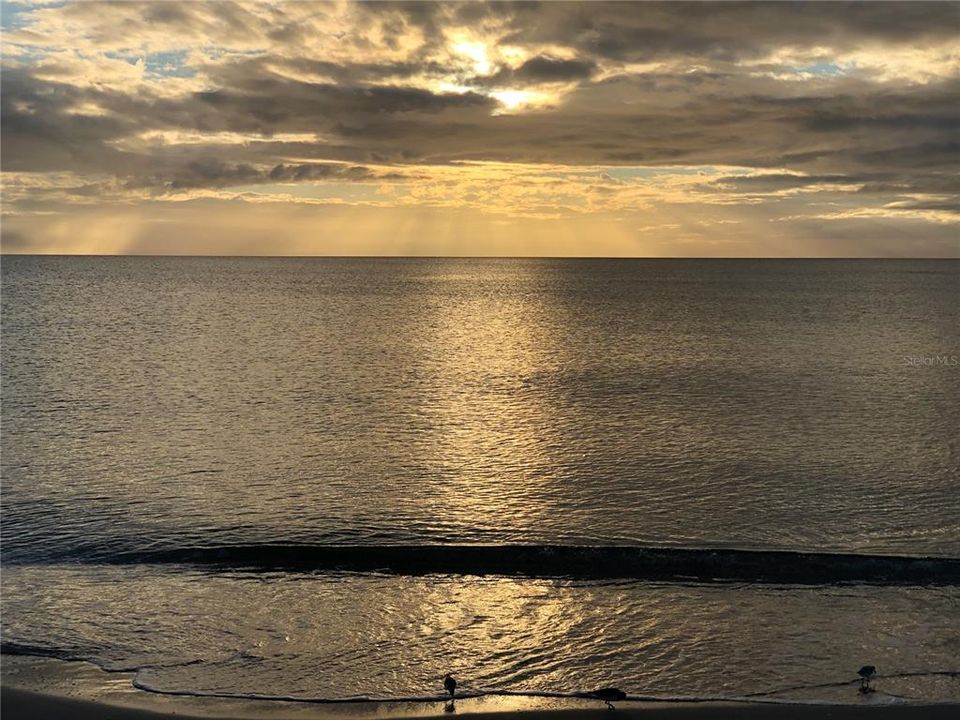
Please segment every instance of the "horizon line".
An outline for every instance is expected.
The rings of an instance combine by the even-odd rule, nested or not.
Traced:
[[[262,259],[449,259],[472,260],[654,260],[776,260],[784,261],[835,260],[887,260],[891,261],[914,260],[960,260],[960,255],[952,256],[837,256],[830,255],[818,256],[651,256],[629,255],[618,256],[568,255],[559,256],[543,255],[358,255],[292,255],[236,254],[118,253],[34,253],[6,252],[0,250],[0,257],[53,257],[62,258],[73,257],[118,258],[136,257],[151,258]]]

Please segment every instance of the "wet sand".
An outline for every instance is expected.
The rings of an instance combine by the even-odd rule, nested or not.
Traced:
[[[735,703],[673,704],[652,707],[648,704],[625,703],[613,711],[601,707],[546,710],[522,710],[481,713],[484,719],[495,720],[521,715],[532,720],[609,720],[613,718],[659,720],[735,720],[741,718],[752,718],[756,720],[813,720],[820,717],[838,720],[880,719],[885,720],[944,720],[955,718],[960,710],[957,706],[831,706],[739,704]],[[189,703],[185,704],[184,713],[176,710],[155,711],[43,694],[17,689],[3,689],[0,701],[3,717],[7,720],[45,720],[53,718],[71,718],[75,720],[182,720],[232,717],[241,720],[270,717],[279,719],[291,717],[289,708],[277,707],[267,715],[262,712],[230,716],[202,714],[189,714]],[[314,707],[308,715],[317,718],[343,717],[342,715],[325,707]],[[389,712],[382,709],[371,711],[366,717],[390,717]],[[449,717],[438,704],[436,713],[420,717]],[[295,717],[305,717],[301,710]],[[356,717],[365,717],[358,712]]]
[[[534,698],[486,697],[457,700],[455,712],[447,712],[443,702],[398,703],[336,703],[324,704],[168,696],[140,691],[132,686],[133,673],[107,673],[87,663],[4,655],[2,659],[2,691],[0,695],[0,713],[5,720],[32,720],[64,718],[75,720],[184,720],[213,718],[239,720],[301,720],[305,718],[322,718],[326,720],[356,720],[430,718],[436,719],[458,715],[480,715],[486,720],[495,720],[522,715],[530,720],[614,720],[618,718],[644,720],[810,720],[825,718],[833,720],[946,720],[960,716],[960,706],[953,704],[923,705],[893,705],[867,702],[861,705],[833,705],[723,702],[677,703],[622,702],[612,712],[600,701]]]

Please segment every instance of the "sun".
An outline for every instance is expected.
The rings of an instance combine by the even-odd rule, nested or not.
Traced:
[[[471,63],[473,72],[479,75],[488,75],[492,71],[493,63],[491,62],[486,44],[480,41],[467,39],[460,39],[453,42],[451,46],[451,51],[456,55],[467,60]]]
[[[500,103],[501,107],[497,114],[505,114],[533,108],[543,107],[549,104],[550,97],[546,93],[530,90],[505,89],[494,91],[488,94]]]

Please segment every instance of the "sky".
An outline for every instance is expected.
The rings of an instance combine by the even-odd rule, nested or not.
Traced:
[[[2,2],[2,251],[6,253],[262,255],[388,255],[706,257],[960,257],[960,2],[642,3],[206,2]]]

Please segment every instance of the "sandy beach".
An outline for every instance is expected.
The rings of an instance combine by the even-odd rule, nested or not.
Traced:
[[[587,720],[611,717],[683,720],[733,720],[741,718],[760,720],[812,720],[816,718],[831,718],[837,720],[876,718],[883,720],[937,720],[957,717],[958,707],[953,705],[856,707],[852,706],[756,705],[734,703],[724,704],[715,703],[693,704],[679,703],[652,707],[648,704],[627,703],[613,711],[600,707],[521,711],[502,711],[482,713],[482,717],[494,720],[522,715],[534,720]],[[184,720],[191,718],[230,717],[240,720],[268,717],[278,718],[298,717],[333,718],[344,714],[324,708],[314,708],[307,714],[300,712],[292,715],[289,708],[278,708],[266,716],[261,712],[226,716],[192,713],[188,702],[182,710],[154,711],[99,702],[73,699],[5,687],[2,691],[2,715],[9,720],[28,720],[54,718],[73,718],[77,720],[159,720],[163,718],[177,718]],[[369,714],[358,712],[352,714],[357,717],[391,717],[389,710],[377,707],[369,709]],[[435,713],[418,716],[426,718],[445,716],[439,702]]]
[[[936,720],[956,717],[960,708],[953,704],[921,705],[882,704],[869,701],[861,705],[833,705],[719,702],[685,703],[622,702],[612,712],[600,702],[587,700],[490,696],[458,700],[452,713],[443,702],[393,703],[333,703],[325,704],[169,696],[139,691],[132,685],[133,673],[105,672],[86,662],[64,662],[45,658],[3,655],[2,660],[2,687],[0,709],[5,720],[72,718],[76,720],[144,720],[206,718],[241,720],[300,720],[307,718],[362,720],[370,718],[438,718],[453,715],[476,715],[491,720],[522,715],[532,720],[590,720],[594,718],[631,718],[683,720],[736,720],[743,718],[758,720],[812,720],[819,718],[854,720],[865,718],[888,720]]]

